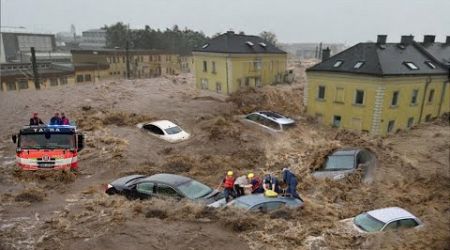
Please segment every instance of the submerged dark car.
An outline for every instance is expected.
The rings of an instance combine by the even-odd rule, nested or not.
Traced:
[[[363,179],[366,181],[370,181],[370,177],[373,170],[376,164],[376,158],[374,154],[367,149],[351,148],[341,149],[335,151],[327,157],[325,163],[317,170],[313,174],[314,177],[323,179],[328,178],[333,180],[337,180],[342,179],[348,175],[353,173],[360,169],[362,171]]]
[[[130,199],[137,198],[143,199],[152,197],[181,199],[185,198],[191,200],[207,204],[214,202],[224,197],[222,193],[209,187],[208,186],[190,178],[183,176],[168,174],[157,174],[152,176],[134,175],[126,176],[118,179],[107,185],[106,193],[111,195],[114,194],[120,194],[125,196]]]

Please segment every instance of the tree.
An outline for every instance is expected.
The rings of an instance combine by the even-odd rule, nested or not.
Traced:
[[[275,34],[275,33],[268,31],[264,31],[260,33],[260,37],[266,41],[274,45],[276,45],[278,42],[277,38]]]
[[[174,25],[171,29],[167,28],[166,30],[162,31],[158,29],[156,30],[147,25],[142,29],[128,30],[124,24],[119,22],[119,23],[109,26],[104,26],[107,32],[106,37],[106,43],[108,48],[112,48],[117,47],[124,48],[128,36],[130,48],[137,49],[155,49],[166,50],[181,54],[189,54],[193,48],[200,46],[207,42],[209,38],[207,37],[201,32],[194,31],[186,28],[184,30],[180,30],[178,25]]]

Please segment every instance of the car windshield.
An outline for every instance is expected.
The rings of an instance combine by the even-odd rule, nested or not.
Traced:
[[[333,156],[328,156],[324,170],[332,171],[345,170],[349,170],[354,168],[354,157],[351,155],[331,155]]]
[[[24,134],[20,135],[19,142],[19,147],[23,149],[58,149],[60,148],[65,149],[69,149],[74,148],[74,134],[49,134],[40,133],[38,134]]]
[[[174,127],[173,127],[165,129],[166,133],[172,135],[172,134],[176,134],[182,132],[182,129],[180,127],[176,126]]]
[[[249,209],[250,207],[250,205],[246,203],[239,200],[236,200],[232,201],[232,203],[230,203],[231,206],[236,208],[245,209]]]
[[[359,215],[354,218],[354,224],[363,230],[369,232],[376,232],[381,230],[385,224],[382,222],[377,220],[368,214],[366,213],[364,213]]]
[[[178,186],[178,188],[187,198],[192,199],[197,199],[205,196],[211,193],[212,189],[209,187],[199,182],[193,180],[182,184]]]

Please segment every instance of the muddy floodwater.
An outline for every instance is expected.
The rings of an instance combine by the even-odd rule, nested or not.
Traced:
[[[0,249],[275,249],[450,249],[450,172],[449,165],[450,131],[447,117],[383,138],[325,127],[304,116],[302,104],[304,82],[303,67],[296,64],[297,81],[290,85],[267,86],[261,89],[243,91],[228,98],[214,93],[194,89],[194,78],[190,74],[150,79],[109,81],[36,91],[4,92],[0,93],[0,223]],[[174,173],[190,177],[216,188],[228,169],[243,175],[252,170],[258,176],[270,172],[280,176],[281,169],[287,164],[299,179],[298,191],[305,201],[304,209],[284,210],[263,214],[251,214],[232,209],[215,210],[185,201],[160,200],[156,199],[131,201],[119,196],[109,196],[104,193],[104,185],[121,176],[132,174]],[[15,148],[9,137],[27,122],[32,112],[38,112],[44,121],[57,111],[66,113],[70,120],[75,120],[86,137],[86,147],[79,155],[79,172],[20,172],[14,166]],[[316,180],[311,175],[312,170],[321,164],[327,154],[340,147],[360,147],[368,149],[376,155],[378,164],[375,169],[370,183],[362,182],[358,173],[340,181]],[[406,208],[426,224],[422,229],[364,235],[355,234],[343,226],[339,221],[366,211],[391,206]],[[273,134],[240,121],[240,115],[257,110],[273,110],[289,116],[297,120],[297,125],[284,133]],[[191,134],[190,140],[175,144],[170,144],[139,130],[135,125],[140,122],[166,119],[174,122]]]

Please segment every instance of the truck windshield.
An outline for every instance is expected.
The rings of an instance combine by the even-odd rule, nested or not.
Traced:
[[[20,135],[19,142],[19,147],[23,149],[70,149],[75,147],[74,142],[74,134],[60,134],[62,133],[55,134],[51,134],[38,133],[34,134],[24,134]]]

